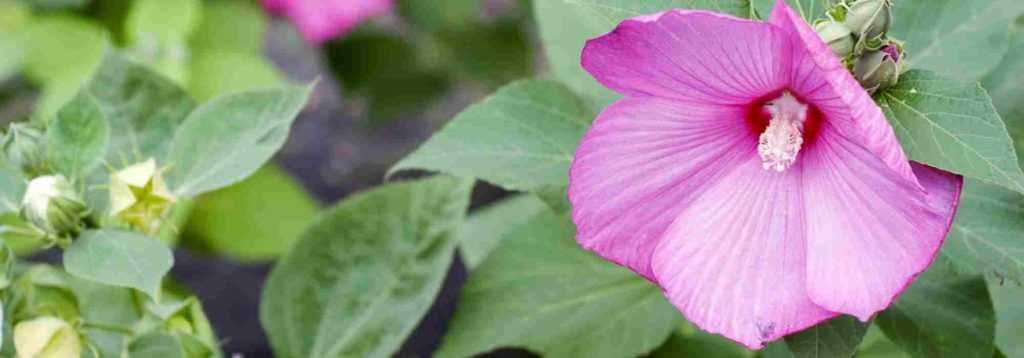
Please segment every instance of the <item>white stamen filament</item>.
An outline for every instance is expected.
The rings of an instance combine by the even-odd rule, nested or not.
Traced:
[[[782,172],[794,164],[803,143],[803,127],[806,120],[808,107],[800,102],[788,92],[784,92],[780,97],[766,104],[764,108],[771,116],[769,124],[764,132],[759,136],[758,152],[762,160],[764,169]]]

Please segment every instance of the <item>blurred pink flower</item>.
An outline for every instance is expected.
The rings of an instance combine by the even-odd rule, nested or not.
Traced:
[[[932,262],[951,225],[962,184],[962,177],[908,161],[880,109],[808,24],[779,0],[768,22],[751,21],[709,12],[676,10],[624,20],[613,32],[587,42],[581,64],[602,84],[626,96],[603,111],[580,144],[571,168],[569,193],[580,245],[659,284],[668,298],[692,323],[753,348],[844,313],[866,320],[891,304],[897,295]]]
[[[345,34],[365,19],[391,11],[393,7],[393,0],[263,0],[264,7],[271,12],[288,17],[295,24],[306,39],[312,43],[319,44],[338,36]]]

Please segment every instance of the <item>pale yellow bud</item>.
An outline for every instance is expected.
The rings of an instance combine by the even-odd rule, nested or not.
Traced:
[[[81,344],[79,336],[68,323],[58,318],[47,316],[21,322],[14,327],[13,339],[18,358],[79,358],[81,354]]]

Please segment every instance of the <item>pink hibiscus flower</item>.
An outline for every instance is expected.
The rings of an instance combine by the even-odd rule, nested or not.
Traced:
[[[263,0],[264,7],[269,11],[286,16],[295,24],[306,39],[312,43],[319,44],[346,33],[367,18],[391,11],[393,7],[393,0]]]
[[[844,313],[866,320],[887,306],[932,262],[950,227],[959,198],[962,177],[908,161],[881,110],[809,25],[779,0],[768,22],[746,20],[710,12],[677,10],[628,19],[610,33],[587,42],[581,64],[601,83],[625,96],[604,110],[581,142],[571,168],[569,194],[578,231],[577,240],[585,248],[629,268],[661,286],[668,299],[694,324],[753,348]]]

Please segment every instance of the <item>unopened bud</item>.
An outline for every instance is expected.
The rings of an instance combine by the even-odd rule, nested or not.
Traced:
[[[23,199],[20,213],[23,219],[37,228],[49,234],[60,235],[77,232],[79,230],[83,218],[88,215],[88,208],[69,182],[61,175],[36,177],[29,184]]]
[[[4,153],[11,164],[25,172],[30,173],[35,173],[44,165],[45,161],[44,134],[42,129],[33,124],[25,122],[11,123],[8,130],[2,141],[2,146]]]
[[[47,316],[18,323],[14,328],[13,339],[18,358],[79,358],[81,354],[81,341],[76,331],[66,322],[58,318]]]
[[[815,30],[822,39],[832,50],[838,57],[842,58],[847,56],[853,52],[855,43],[851,30],[842,23],[831,21],[825,21],[815,24]]]
[[[135,228],[154,235],[158,230],[164,216],[176,199],[167,187],[162,176],[162,170],[157,167],[154,159],[150,159],[144,162],[132,165],[112,174],[110,192],[111,214]]]
[[[854,74],[856,78],[867,91],[872,94],[880,90],[894,86],[898,83],[899,78],[901,71],[901,59],[903,55],[902,49],[897,43],[891,43],[884,46],[879,50],[866,53],[856,62],[854,69]]]
[[[858,0],[850,6],[846,15],[845,24],[856,35],[860,37],[860,40],[865,42],[877,39],[888,32],[893,20],[891,0]]]

